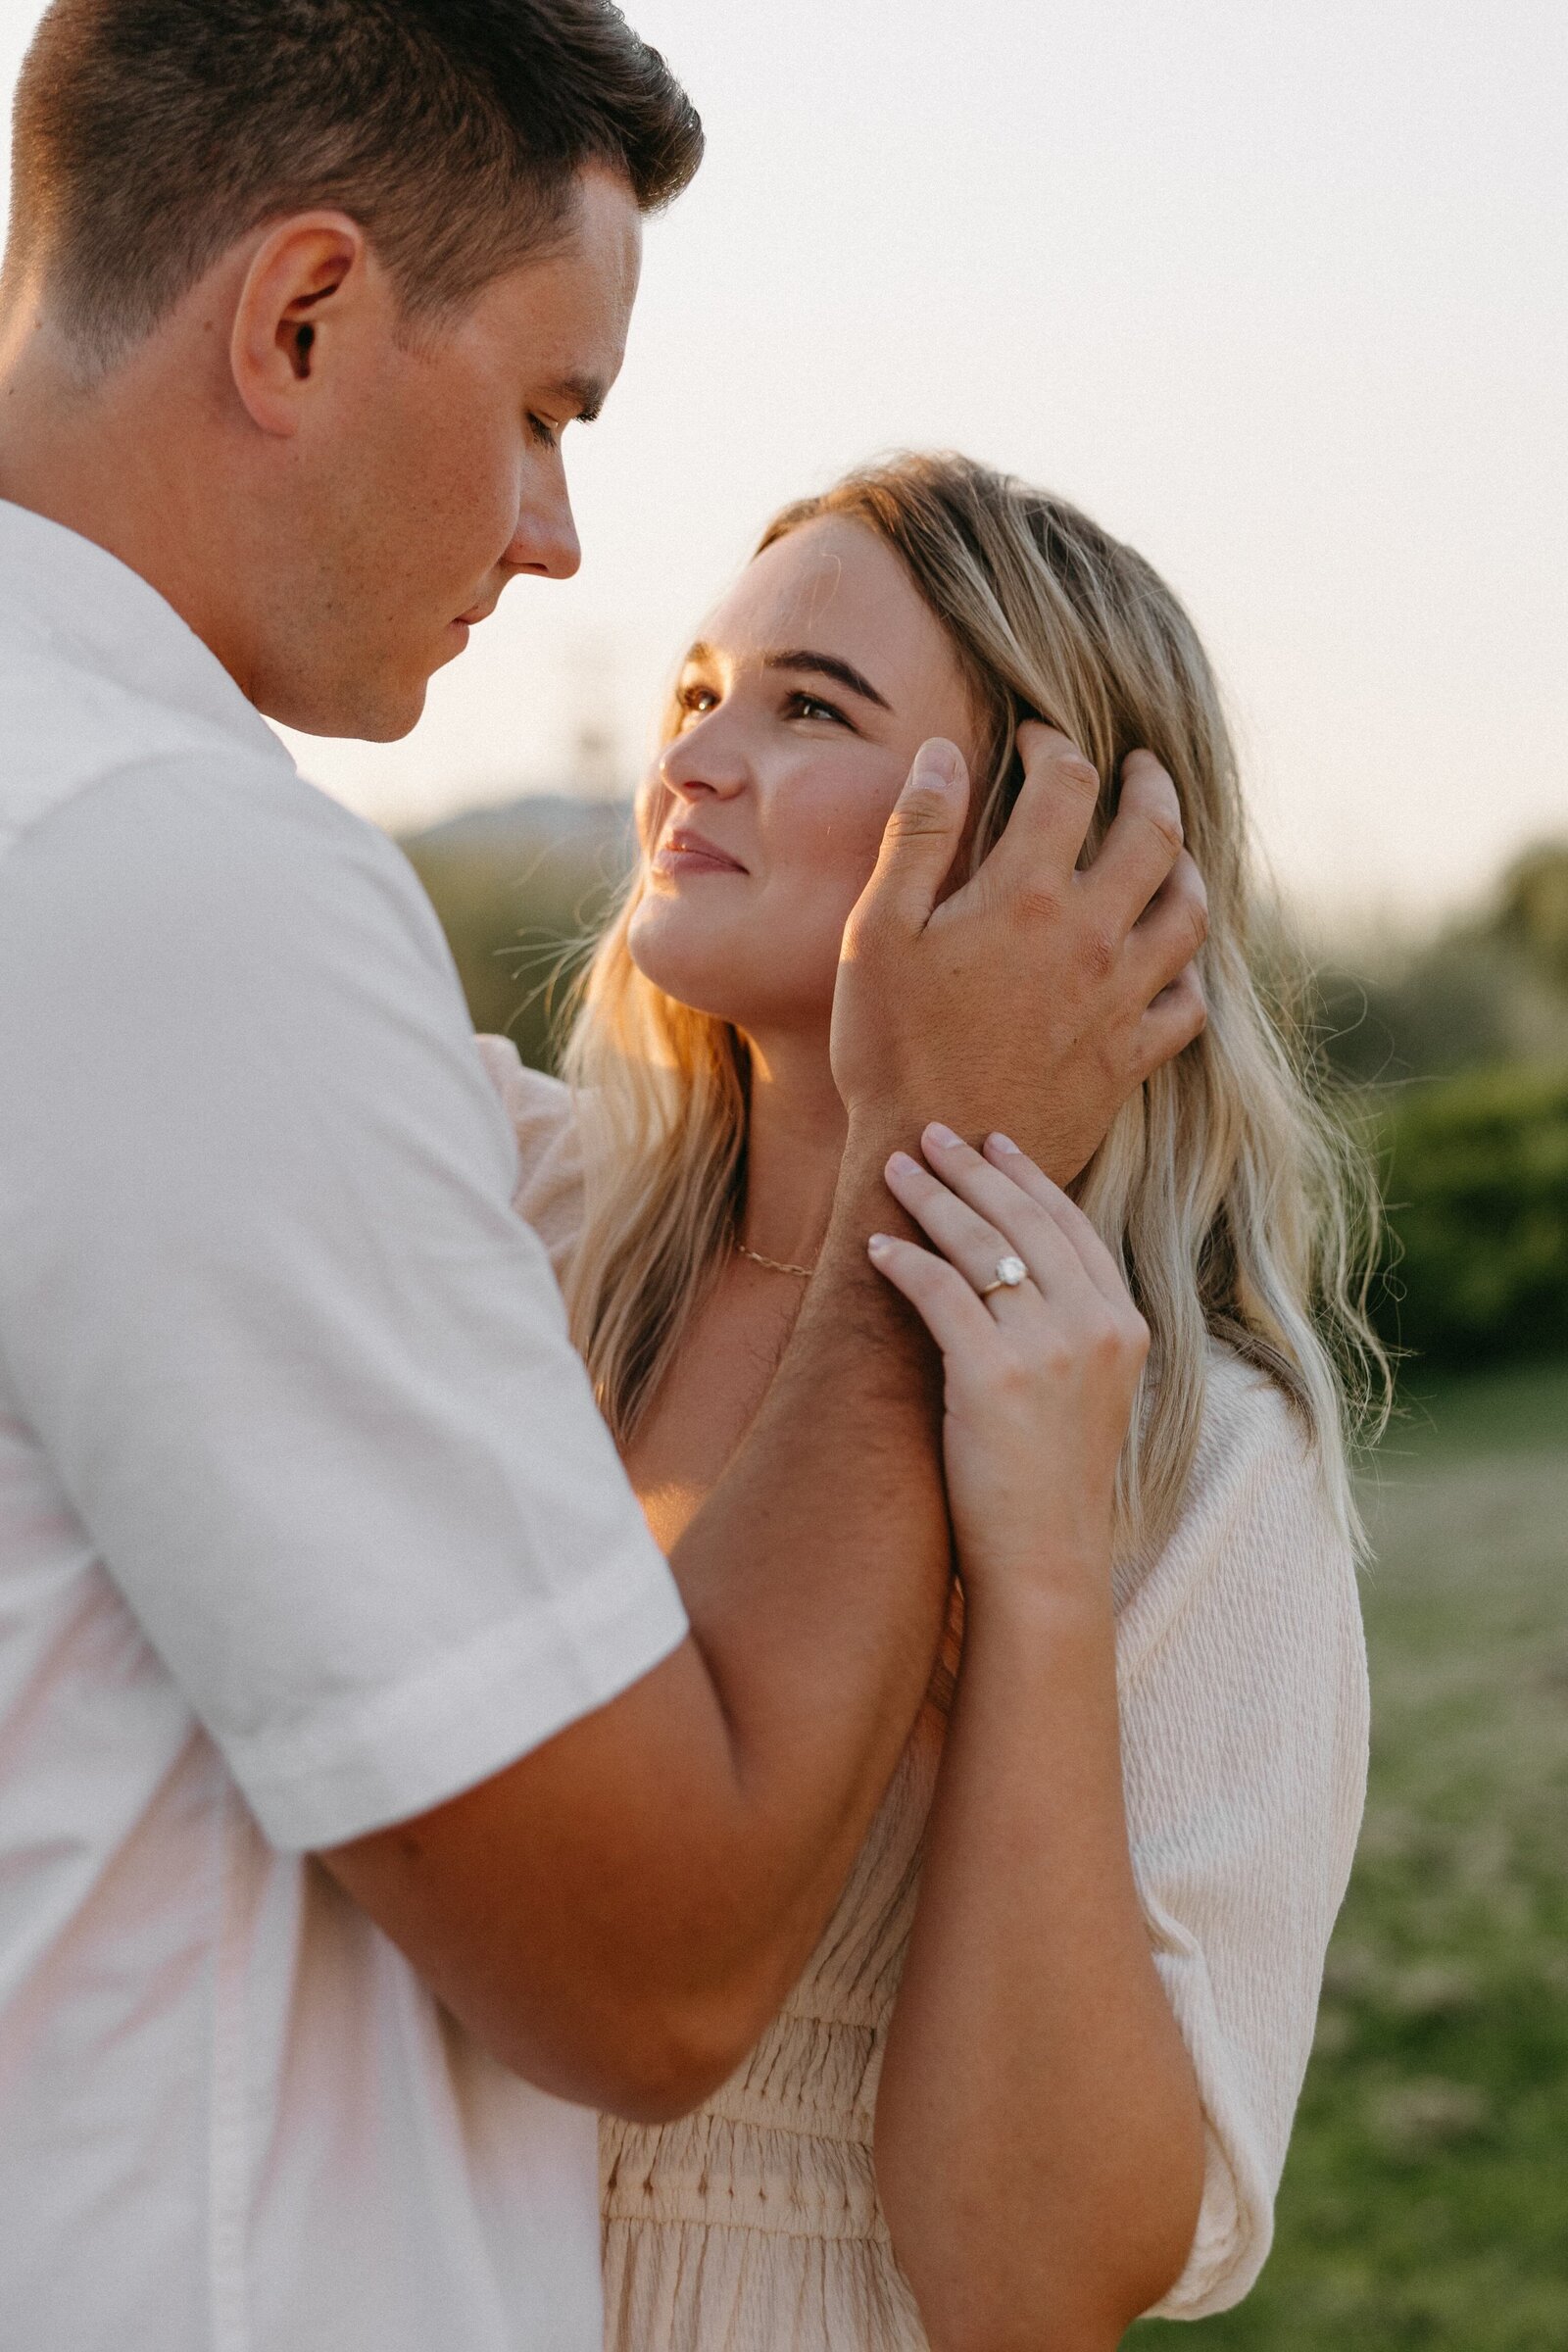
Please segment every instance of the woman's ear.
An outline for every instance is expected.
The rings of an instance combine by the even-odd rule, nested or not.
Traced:
[[[255,424],[266,433],[289,439],[300,430],[306,401],[332,355],[331,347],[363,308],[368,292],[368,248],[364,230],[347,215],[324,212],[294,217],[273,228],[259,245],[245,275],[234,317],[230,347],[230,368],[235,389]]]

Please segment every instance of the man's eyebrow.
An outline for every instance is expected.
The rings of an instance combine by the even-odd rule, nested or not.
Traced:
[[[806,649],[796,649],[768,655],[762,664],[768,670],[794,670],[822,675],[836,681],[883,710],[891,711],[891,705],[859,671],[838,657]]]

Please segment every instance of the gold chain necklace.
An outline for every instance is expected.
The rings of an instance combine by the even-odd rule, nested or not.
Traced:
[[[808,1281],[814,1277],[817,1268],[791,1264],[773,1259],[752,1250],[737,1238],[734,1243],[737,1252],[746,1259],[767,1270]]]

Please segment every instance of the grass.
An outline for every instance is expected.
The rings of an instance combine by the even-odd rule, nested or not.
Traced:
[[[1416,1389],[1366,1488],[1377,1559],[1363,1590],[1374,1689],[1374,1741],[1367,1820],[1355,1873],[1331,1952],[1318,2037],[1280,2200],[1275,2252],[1259,2285],[1241,2309],[1183,2331],[1198,2352],[1278,2352],[1335,2344],[1374,2352],[1549,2352],[1568,2346],[1568,1365]],[[1153,2352],[1152,2327],[1130,2340]]]

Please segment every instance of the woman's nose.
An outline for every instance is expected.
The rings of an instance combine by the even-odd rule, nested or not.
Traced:
[[[669,789],[687,800],[733,798],[749,782],[749,768],[737,728],[724,722],[723,710],[717,710],[689,726],[666,745],[659,760],[659,778]]]

